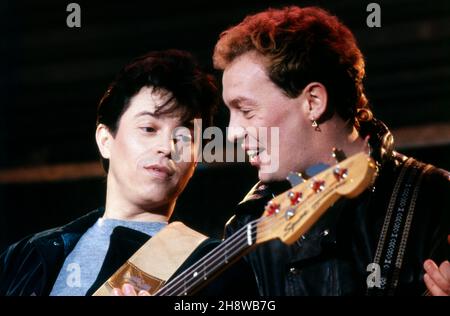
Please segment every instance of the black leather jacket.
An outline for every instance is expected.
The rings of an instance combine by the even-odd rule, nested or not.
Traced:
[[[342,199],[329,209],[309,231],[292,245],[288,246],[276,239],[258,247],[246,256],[257,277],[260,295],[365,295],[367,290],[368,264],[374,262],[374,256],[390,197],[401,166],[406,158],[392,151],[392,140],[385,126],[379,122],[370,133],[375,135],[371,142],[372,148],[376,149],[373,154],[380,164],[380,172],[373,188],[367,190],[355,199]],[[419,295],[425,292],[422,263],[429,257],[439,262],[450,258],[450,247],[447,243],[447,236],[450,232],[450,173],[434,167],[423,179],[418,198],[396,294],[405,295]],[[225,234],[229,235],[250,221],[261,216],[267,201],[289,188],[286,183],[262,184],[258,183],[238,206],[234,217],[231,218],[225,229]]]
[[[48,296],[52,288],[65,259],[75,246],[78,241],[87,229],[92,226],[103,213],[103,209],[98,209],[64,226],[27,237],[8,248],[0,257],[0,296]],[[113,230],[110,240],[110,245],[97,279],[86,294],[90,295],[97,289],[135,252],[149,239],[149,235],[124,227],[118,227]],[[197,293],[199,295],[257,295],[256,284],[250,268],[242,259],[238,264],[219,277]],[[218,245],[220,241],[212,239],[208,239],[201,243],[174,275],[176,275],[194,263]],[[243,280],[243,284],[235,283],[238,279]]]

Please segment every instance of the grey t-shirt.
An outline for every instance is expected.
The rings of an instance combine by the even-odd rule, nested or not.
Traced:
[[[110,236],[114,228],[118,226],[122,226],[139,231],[148,235],[153,236],[163,228],[168,223],[164,222],[139,222],[99,218],[96,223],[85,232],[72,251],[66,258],[53,287],[50,296],[84,296],[95,281],[104,261],[110,242]]]

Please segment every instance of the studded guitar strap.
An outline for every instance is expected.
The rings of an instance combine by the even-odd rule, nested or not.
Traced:
[[[421,182],[424,174],[430,170],[432,166],[421,163],[412,158],[408,158],[403,165],[394,187],[388,207],[377,248],[374,261],[380,267],[381,277],[380,287],[376,287],[368,288],[367,294],[379,296],[388,295],[394,295],[398,284],[407,243]]]

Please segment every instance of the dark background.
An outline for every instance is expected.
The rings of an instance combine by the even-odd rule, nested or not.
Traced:
[[[450,122],[450,1],[413,0],[377,1],[381,6],[382,28],[369,28],[366,23],[368,1],[351,0],[331,1],[183,1],[76,1],[81,7],[81,28],[67,28],[66,23],[66,6],[72,1],[22,1],[3,0],[0,5],[0,57],[0,173],[27,167],[51,166],[58,164],[92,162],[98,160],[94,137],[96,105],[111,80],[119,69],[133,58],[150,50],[175,48],[190,50],[208,70],[212,71],[211,58],[214,45],[221,31],[239,22],[247,15],[271,6],[278,7],[288,4],[308,5],[315,4],[328,9],[342,19],[354,32],[366,59],[367,68],[366,91],[377,116],[394,129]],[[0,249],[26,235],[65,223],[103,204],[105,195],[104,179],[94,175],[76,180],[40,181],[0,181]],[[205,233],[220,237],[223,225],[233,212],[233,208],[256,180],[256,172],[243,164],[217,165],[200,167],[178,204],[176,217]],[[434,145],[404,146],[401,151],[450,170],[450,140]],[[216,119],[217,126],[226,127],[227,113],[222,108]]]

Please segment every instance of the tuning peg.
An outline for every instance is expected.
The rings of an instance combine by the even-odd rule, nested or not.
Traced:
[[[267,205],[266,204],[266,209],[268,216],[270,216],[274,214],[278,214],[280,211],[280,206],[279,204],[272,201],[269,201]]]
[[[333,146],[332,152],[332,156],[336,161],[338,163],[346,159],[347,157],[343,151],[334,147]]]
[[[348,173],[348,170],[346,168],[342,168],[338,166],[336,167],[335,167],[333,171],[333,175],[334,175],[337,181],[339,181],[343,180],[347,177]]]
[[[289,197],[292,206],[294,206],[300,203],[302,199],[303,195],[301,192],[297,192],[291,191],[288,194],[288,199]]]
[[[285,213],[284,215],[286,220],[288,220],[294,216],[296,212],[295,209],[288,209]]]
[[[324,190],[325,186],[325,181],[323,180],[316,180],[315,178],[311,184],[311,189],[316,193],[318,193]]]
[[[301,183],[302,183],[305,181],[301,173],[291,172],[290,171],[286,179],[290,182],[291,186],[294,187]]]

